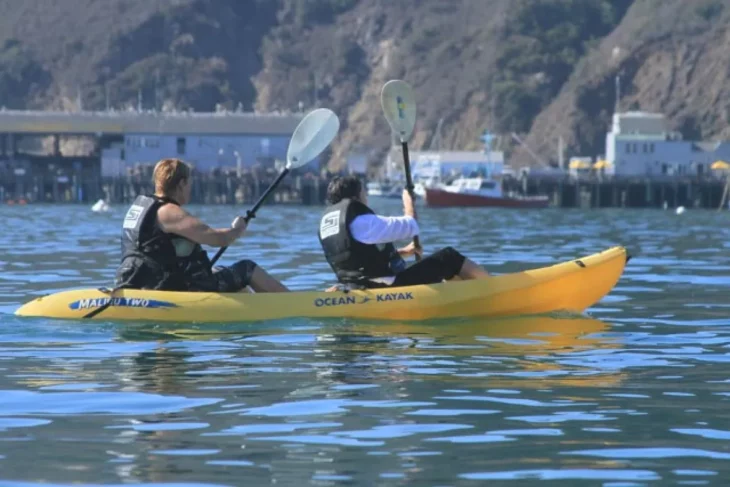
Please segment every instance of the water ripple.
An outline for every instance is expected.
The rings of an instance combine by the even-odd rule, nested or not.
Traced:
[[[72,287],[109,286],[119,257],[119,223],[126,208],[115,208],[108,215],[90,215],[86,207],[0,207],[0,217],[12,231],[0,236],[0,484],[14,486],[120,485],[167,486],[241,485],[242,474],[250,485],[451,485],[468,481],[531,480],[586,481],[608,486],[707,482],[730,476],[727,417],[730,322],[726,292],[730,283],[730,229],[725,212],[688,211],[680,217],[671,212],[635,210],[507,211],[493,209],[447,210],[418,209],[422,243],[428,253],[450,244],[499,275],[589,254],[613,245],[626,245],[633,257],[614,291],[579,317],[558,315],[490,320],[442,320],[437,323],[373,323],[354,320],[288,320],[236,325],[82,323],[14,317],[12,312],[29,298]],[[250,257],[295,290],[327,287],[333,283],[332,272],[322,256],[315,233],[322,208],[271,206],[257,216],[243,240],[229,247],[223,263]],[[241,207],[191,207],[209,223],[226,227]],[[393,213],[401,211],[398,201],[373,201],[374,208]]]

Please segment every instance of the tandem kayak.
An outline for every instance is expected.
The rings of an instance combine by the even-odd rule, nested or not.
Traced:
[[[64,291],[38,298],[23,305],[16,311],[15,315],[79,320],[101,307],[109,306],[89,320],[115,320],[208,323],[264,321],[299,317],[306,318],[344,318],[411,321],[463,317],[495,317],[516,316],[564,311],[580,313],[603,298],[617,283],[629,258],[624,247],[614,247],[595,254],[545,267],[500,275],[481,280],[455,281],[429,285],[339,292],[312,291],[284,293],[214,293],[135,290],[119,290],[111,297],[107,289],[85,289]]]

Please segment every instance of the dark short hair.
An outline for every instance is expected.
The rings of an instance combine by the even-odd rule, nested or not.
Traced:
[[[327,191],[327,200],[329,204],[336,204],[345,199],[359,198],[362,190],[362,183],[356,176],[337,176],[329,183]]]

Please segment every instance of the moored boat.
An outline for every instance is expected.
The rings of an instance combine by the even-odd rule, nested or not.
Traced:
[[[504,195],[499,181],[478,177],[472,178],[457,178],[451,184],[425,188],[425,197],[427,205],[433,207],[496,207],[519,208],[546,208],[549,204],[549,197],[544,195],[536,196]]]
[[[366,184],[366,190],[369,197],[391,199],[401,199],[402,186],[392,185],[387,182],[383,182],[373,181]]]

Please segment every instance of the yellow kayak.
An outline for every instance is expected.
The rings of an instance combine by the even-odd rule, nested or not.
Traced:
[[[346,318],[412,321],[459,317],[503,317],[547,313],[557,311],[581,312],[596,303],[614,287],[623,271],[628,258],[625,247],[615,247],[589,256],[545,267],[496,276],[488,279],[463,281],[395,288],[351,291],[346,293],[317,291],[285,293],[211,293],[132,290],[120,290],[111,297],[107,290],[93,289],[70,290],[35,299],[19,308],[15,315],[67,319],[80,319],[111,301],[111,305],[91,320],[116,320],[206,323],[263,321],[298,317],[315,318]]]

